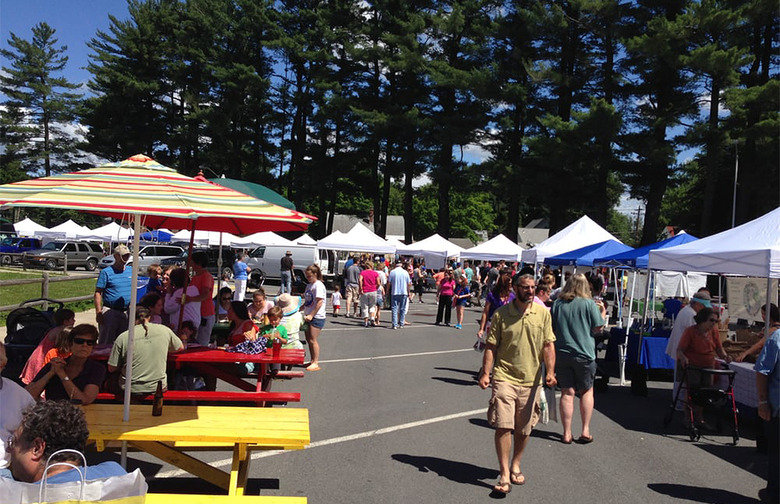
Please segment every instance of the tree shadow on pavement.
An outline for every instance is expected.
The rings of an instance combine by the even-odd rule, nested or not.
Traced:
[[[747,497],[727,490],[694,486],[675,484],[655,483],[657,484],[649,484],[648,488],[660,494],[693,502],[697,502],[715,504],[755,504],[761,502],[756,498]]]
[[[496,470],[482,467],[467,463],[443,459],[437,457],[423,456],[418,456],[406,454],[393,454],[392,459],[415,467],[421,472],[432,472],[453,482],[492,489],[492,485],[480,480],[497,478],[500,473]]]

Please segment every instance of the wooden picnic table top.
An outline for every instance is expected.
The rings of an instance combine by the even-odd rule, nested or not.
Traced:
[[[122,422],[123,406],[119,404],[91,404],[83,407],[89,428],[91,441],[178,441],[237,444],[241,443],[262,445],[270,448],[301,449],[310,443],[309,418],[308,410],[304,408],[266,408],[223,406],[193,406],[165,405],[161,416],[151,416],[151,406],[143,404],[130,406],[130,421]]]

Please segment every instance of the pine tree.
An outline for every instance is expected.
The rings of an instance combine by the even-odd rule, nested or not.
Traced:
[[[80,94],[74,92],[78,87],[60,74],[68,63],[67,46],[57,46],[54,29],[45,23],[39,23],[32,28],[32,40],[25,40],[12,33],[8,42],[10,49],[1,49],[0,53],[10,64],[0,72],[0,89],[7,98],[3,103],[5,110],[1,129],[3,145],[6,149],[4,163],[8,162],[11,169],[15,166],[20,170],[33,175],[50,175],[54,172],[68,168],[72,157],[76,150],[75,141],[65,132],[65,127],[74,120]]]

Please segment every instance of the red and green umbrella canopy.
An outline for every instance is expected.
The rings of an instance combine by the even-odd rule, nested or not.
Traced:
[[[261,231],[284,231],[305,230],[314,218],[308,215],[260,200],[226,187],[211,183],[200,177],[195,178],[184,176],[146,156],[140,154],[122,161],[80,171],[23,181],[0,186],[0,207],[38,207],[74,209],[121,219],[131,214],[143,216],[143,223],[150,228],[189,229],[196,220],[198,229],[230,232],[234,234],[249,234]]]

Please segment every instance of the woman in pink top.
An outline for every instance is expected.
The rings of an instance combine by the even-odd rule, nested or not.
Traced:
[[[455,283],[452,271],[453,270],[447,269],[441,282],[438,287],[437,292],[438,307],[435,325],[441,325],[443,315],[445,325],[450,326],[452,299],[454,292]]]
[[[364,326],[376,325],[374,318],[374,314],[377,302],[377,291],[380,281],[378,272],[373,269],[373,262],[367,261],[365,265],[366,268],[360,274],[359,280],[360,302],[360,307],[362,315],[364,319]]]

